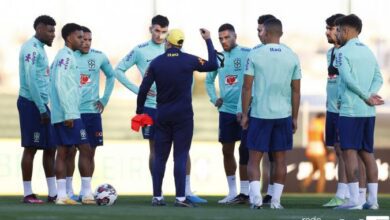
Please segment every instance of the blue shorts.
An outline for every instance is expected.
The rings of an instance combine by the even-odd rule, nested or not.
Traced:
[[[155,132],[156,114],[156,109],[147,107],[144,107],[144,113],[149,115],[153,120],[153,125],[144,127],[142,129],[143,138],[146,139],[154,140]]]
[[[81,115],[81,119],[85,127],[87,134],[89,143],[91,147],[103,146],[103,140],[102,123],[101,114],[99,113],[84,113],[82,114]]]
[[[75,119],[73,120],[74,124],[73,128],[69,128],[64,125],[64,122],[62,122],[54,124],[54,136],[55,144],[59,146],[70,146],[74,145],[89,144],[87,132],[81,119]]]
[[[223,112],[219,112],[219,139],[218,137],[219,142],[224,143],[229,143],[237,141],[241,139],[241,135],[242,129],[240,125],[237,121],[237,117],[236,114],[227,113]]]
[[[334,146],[336,142],[337,143],[340,143],[338,125],[339,119],[339,115],[338,113],[328,112],[327,110],[326,115],[325,136],[326,147],[327,146]]]
[[[247,145],[248,149],[261,152],[265,152],[286,151],[292,149],[293,140],[292,121],[291,117],[284,118],[278,119],[262,119],[251,117],[249,121],[248,133],[247,140]]]
[[[36,106],[34,102],[27,99],[19,95],[17,102],[17,106],[19,114],[20,125],[21,137],[21,146],[26,147],[32,147],[40,149],[44,149],[55,148],[56,146],[53,139],[53,127],[50,123],[46,124],[41,124],[41,118],[39,110]],[[50,111],[46,104],[45,106],[48,114],[50,117]]]
[[[358,151],[363,150],[370,153],[373,153],[374,133],[375,121],[375,117],[349,117],[339,116],[339,121],[340,145],[342,150],[353,149]]]

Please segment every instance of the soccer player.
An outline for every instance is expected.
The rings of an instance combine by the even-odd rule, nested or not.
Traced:
[[[103,146],[103,140],[102,121],[101,116],[113,90],[115,81],[115,73],[106,55],[102,52],[91,48],[92,38],[92,33],[90,29],[82,26],[81,28],[83,32],[83,43],[81,49],[75,52],[76,59],[81,75],[80,81],[82,85],[81,90],[81,100],[80,107],[81,119],[85,127],[88,136],[88,140],[91,147],[91,153],[90,158],[93,160],[91,161],[92,175],[93,175],[95,165],[94,160],[95,151],[97,146]],[[73,193],[72,180],[75,167],[74,159],[76,154],[75,148],[72,152],[72,159],[67,161],[67,175],[66,179],[67,193],[69,198],[76,199]],[[106,78],[105,89],[103,97],[99,98],[99,90],[100,70],[102,70]],[[82,198],[82,193],[79,194]]]
[[[219,111],[219,141],[222,145],[222,149],[224,160],[224,167],[229,189],[228,195],[223,199],[217,202],[221,204],[231,203],[246,204],[249,200],[249,184],[246,167],[247,163],[247,159],[242,158],[243,156],[242,151],[248,149],[240,149],[240,187],[241,191],[237,196],[236,179],[235,175],[237,167],[236,161],[234,155],[235,142],[241,140],[241,126],[239,123],[241,116],[240,114],[236,115],[238,102],[242,86],[244,70],[244,66],[250,49],[237,45],[236,41],[237,37],[233,25],[227,23],[220,26],[218,30],[219,36],[219,40],[223,48],[224,62],[219,65],[221,66],[217,71],[209,72],[206,77],[206,87],[210,100]],[[217,97],[214,81],[218,74],[220,96]]]
[[[92,175],[91,162],[91,149],[88,142],[88,136],[83,123],[80,117],[80,109],[79,111],[81,92],[80,94],[81,80],[80,73],[74,53],[76,50],[80,50],[83,42],[83,33],[81,28],[78,24],[72,23],[68,23],[61,29],[62,36],[65,41],[65,46],[57,54],[52,64],[51,68],[52,72],[51,79],[50,97],[52,110],[51,114],[54,127],[54,131],[55,141],[57,145],[56,168],[58,195],[56,202],[59,205],[74,205],[79,204],[67,196],[66,191],[66,174],[67,172],[66,161],[70,159],[69,153],[74,145],[78,147],[79,151],[79,168],[81,176],[82,186],[81,192],[83,196],[82,201],[83,204],[94,204],[94,200],[91,189],[91,179]]]
[[[33,193],[31,182],[34,157],[38,149],[43,149],[43,165],[48,187],[48,202],[54,202],[57,194],[55,179],[54,162],[56,149],[52,137],[52,127],[50,123],[50,111],[47,106],[49,99],[48,95],[50,74],[47,55],[43,46],[51,46],[55,36],[55,28],[56,22],[52,17],[45,15],[41,15],[35,19],[33,26],[35,30],[35,35],[23,44],[19,56],[19,64],[20,86],[17,104],[19,115],[21,134],[21,144],[24,148],[21,165],[23,180],[24,195],[23,202],[28,203],[39,204],[44,203]]]
[[[341,78],[338,92],[340,99],[339,124],[340,146],[343,151],[343,157],[345,162],[347,179],[350,198],[348,202],[336,208],[341,209],[379,209],[377,198],[378,186],[378,169],[373,152],[375,119],[375,105],[379,105],[384,103],[381,97],[377,94],[383,83],[383,81],[378,64],[373,54],[367,46],[360,42],[358,37],[362,29],[362,21],[356,15],[353,14],[336,19],[337,33],[337,40],[340,47],[336,56],[336,64]],[[359,202],[359,179],[358,156],[363,160],[366,169],[368,194],[367,202],[363,205]]]
[[[135,64],[143,77],[148,66],[154,58],[164,53],[164,43],[168,31],[169,21],[167,17],[161,15],[157,15],[152,18],[151,25],[149,29],[151,34],[151,40],[150,40],[135,47],[127,56],[122,59],[115,69],[116,77],[123,85],[137,95],[139,89],[137,85],[127,79],[125,72]],[[149,141],[150,152],[149,157],[149,168],[151,175],[155,153],[154,142],[155,125],[144,127],[142,129],[144,139],[148,139]],[[156,87],[153,83],[146,99],[144,111],[155,120],[156,115]],[[190,171],[191,163],[190,165],[190,158],[187,163],[186,188],[186,196],[192,201],[198,203],[205,203],[207,201],[192,194],[190,183]]]
[[[157,116],[154,121],[156,125],[155,142],[155,159],[153,163],[153,193],[152,206],[161,206],[165,205],[161,190],[166,163],[173,143],[174,147],[174,171],[176,191],[176,197],[175,206],[184,207],[193,207],[193,204],[185,195],[186,165],[191,144],[193,132],[192,86],[193,80],[193,71],[198,71],[203,72],[216,70],[218,66],[216,59],[216,54],[211,40],[209,31],[201,28],[201,35],[206,42],[209,56],[208,61],[181,51],[184,41],[184,33],[178,29],[174,29],[169,32],[165,45],[166,51],[152,61],[141,84],[137,100],[137,114],[147,113],[144,107],[148,92],[153,83],[156,83],[157,93]]]
[[[275,172],[273,176],[273,192],[270,207],[273,209],[283,209],[280,203],[280,199],[283,189],[286,176],[286,160],[285,155],[287,150],[291,150],[293,135],[297,128],[297,121],[300,98],[300,80],[301,76],[299,60],[296,54],[290,49],[283,45],[280,45],[280,38],[282,35],[282,24],[280,20],[276,19],[269,19],[264,22],[263,26],[259,31],[259,35],[260,39],[263,44],[256,47],[251,51],[248,57],[246,70],[242,94],[242,106],[243,114],[241,123],[244,129],[248,128],[247,146],[249,151],[248,173],[250,181],[250,200],[252,204],[251,207],[257,209],[262,206],[262,200],[260,192],[260,172],[259,165],[264,152],[271,152],[275,163]],[[248,110],[252,95],[252,84],[254,85],[253,100],[251,107],[251,118],[249,122]]]

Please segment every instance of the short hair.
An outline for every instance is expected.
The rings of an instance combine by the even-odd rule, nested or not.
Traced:
[[[81,26],[81,30],[84,32],[88,33],[92,33],[90,29],[89,28],[85,26]]]
[[[337,13],[339,14],[335,14],[326,19],[326,24],[331,27],[336,26],[335,21],[339,18],[346,16],[343,14]]]
[[[361,32],[362,28],[362,22],[360,18],[354,14],[352,14],[336,19],[335,24],[338,26],[348,26],[353,28],[359,33]]]
[[[152,20],[152,25],[158,25],[162,27],[165,27],[169,26],[169,21],[167,17],[161,15],[157,15],[153,17]]]
[[[233,32],[235,32],[234,26],[228,23],[224,23],[226,24],[223,24],[219,27],[218,32],[221,32],[227,30]]]
[[[35,30],[39,24],[41,24],[55,26],[56,24],[55,20],[51,17],[47,15],[42,15],[38,17],[35,20],[33,26]]]
[[[283,32],[282,23],[279,19],[275,18],[272,18],[267,20],[263,23],[266,32],[272,35],[278,36],[282,36]]]
[[[82,30],[81,26],[75,23],[68,23],[64,25],[61,31],[62,36],[65,41],[67,37],[72,33],[76,31],[80,31]]]
[[[258,20],[258,24],[264,24],[265,22],[266,21],[270,19],[275,19],[276,17],[270,14],[265,14],[267,15],[263,15],[259,16]]]

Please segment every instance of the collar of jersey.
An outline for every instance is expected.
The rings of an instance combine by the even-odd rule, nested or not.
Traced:
[[[38,43],[38,45],[41,45],[39,46],[44,47],[45,44],[39,40],[39,39],[34,36],[33,38],[36,43]]]

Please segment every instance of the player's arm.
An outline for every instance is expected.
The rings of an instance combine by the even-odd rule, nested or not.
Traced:
[[[292,113],[293,133],[295,133],[297,129],[297,123],[299,111],[300,101],[300,85],[301,73],[301,69],[298,57],[296,55],[295,57],[295,61],[296,63],[294,71],[292,77],[291,85],[291,89],[292,93],[291,92],[292,98],[291,96]]]
[[[339,70],[340,76],[343,81],[348,89],[350,90],[366,102],[369,98],[369,94],[362,91],[358,85],[358,83],[355,79],[352,74],[352,71],[348,58],[341,53],[343,52],[339,52],[337,58],[337,66]]]
[[[35,104],[39,110],[41,117],[45,115],[46,114],[48,118],[48,116],[44,101],[42,99],[40,93],[40,89],[38,85],[39,77],[39,75],[37,71],[37,59],[41,59],[40,55],[37,50],[33,49],[32,49],[28,51],[27,50],[23,57],[26,57],[26,54],[30,54],[31,56],[35,56],[32,54],[36,54],[36,57],[29,60],[24,60],[23,62],[24,68],[26,72],[26,82],[28,83],[30,92],[31,93],[32,99]]]
[[[379,65],[376,63],[374,76],[373,81],[369,90],[370,95],[378,93],[383,84],[383,80],[382,75],[380,71]]]
[[[140,86],[140,87],[137,98],[137,103],[136,114],[142,114],[144,110],[144,105],[149,91],[152,85],[155,80],[154,80],[153,61],[152,61],[145,73],[144,77]]]
[[[126,76],[125,72],[135,64],[136,64],[136,59],[137,53],[135,49],[134,48],[131,52],[124,57],[116,67],[115,70],[115,76],[118,81],[128,89],[134,93],[137,94],[139,89],[137,85],[129,80]]]
[[[247,129],[248,125],[249,119],[248,113],[252,95],[252,85],[254,80],[254,76],[253,72],[249,72],[244,75],[244,82],[242,88],[241,97],[242,103],[240,103],[242,106],[242,113],[241,126],[244,128],[242,129]]]
[[[213,72],[208,72],[206,76],[205,82],[206,88],[207,93],[210,98],[211,103],[213,103],[216,107],[220,107],[222,104],[222,102],[219,106],[217,102],[219,100],[223,101],[221,100],[223,99],[218,98],[216,92],[215,83],[215,79],[218,73],[217,71],[211,71]]]
[[[197,58],[197,61],[195,62],[195,66],[194,70],[201,72],[215,71],[218,69],[217,56],[217,55],[212,42],[210,38],[210,33],[209,31],[205,29],[201,29],[201,34],[206,43],[208,52],[208,61],[204,60],[200,58]]]
[[[99,101],[103,106],[101,106],[102,110],[98,109],[102,112],[104,108],[107,104],[112,93],[114,87],[115,81],[115,72],[112,67],[107,57],[104,54],[103,62],[101,68],[106,77],[106,79],[105,88],[103,96]],[[99,105],[98,102],[97,105]]]

